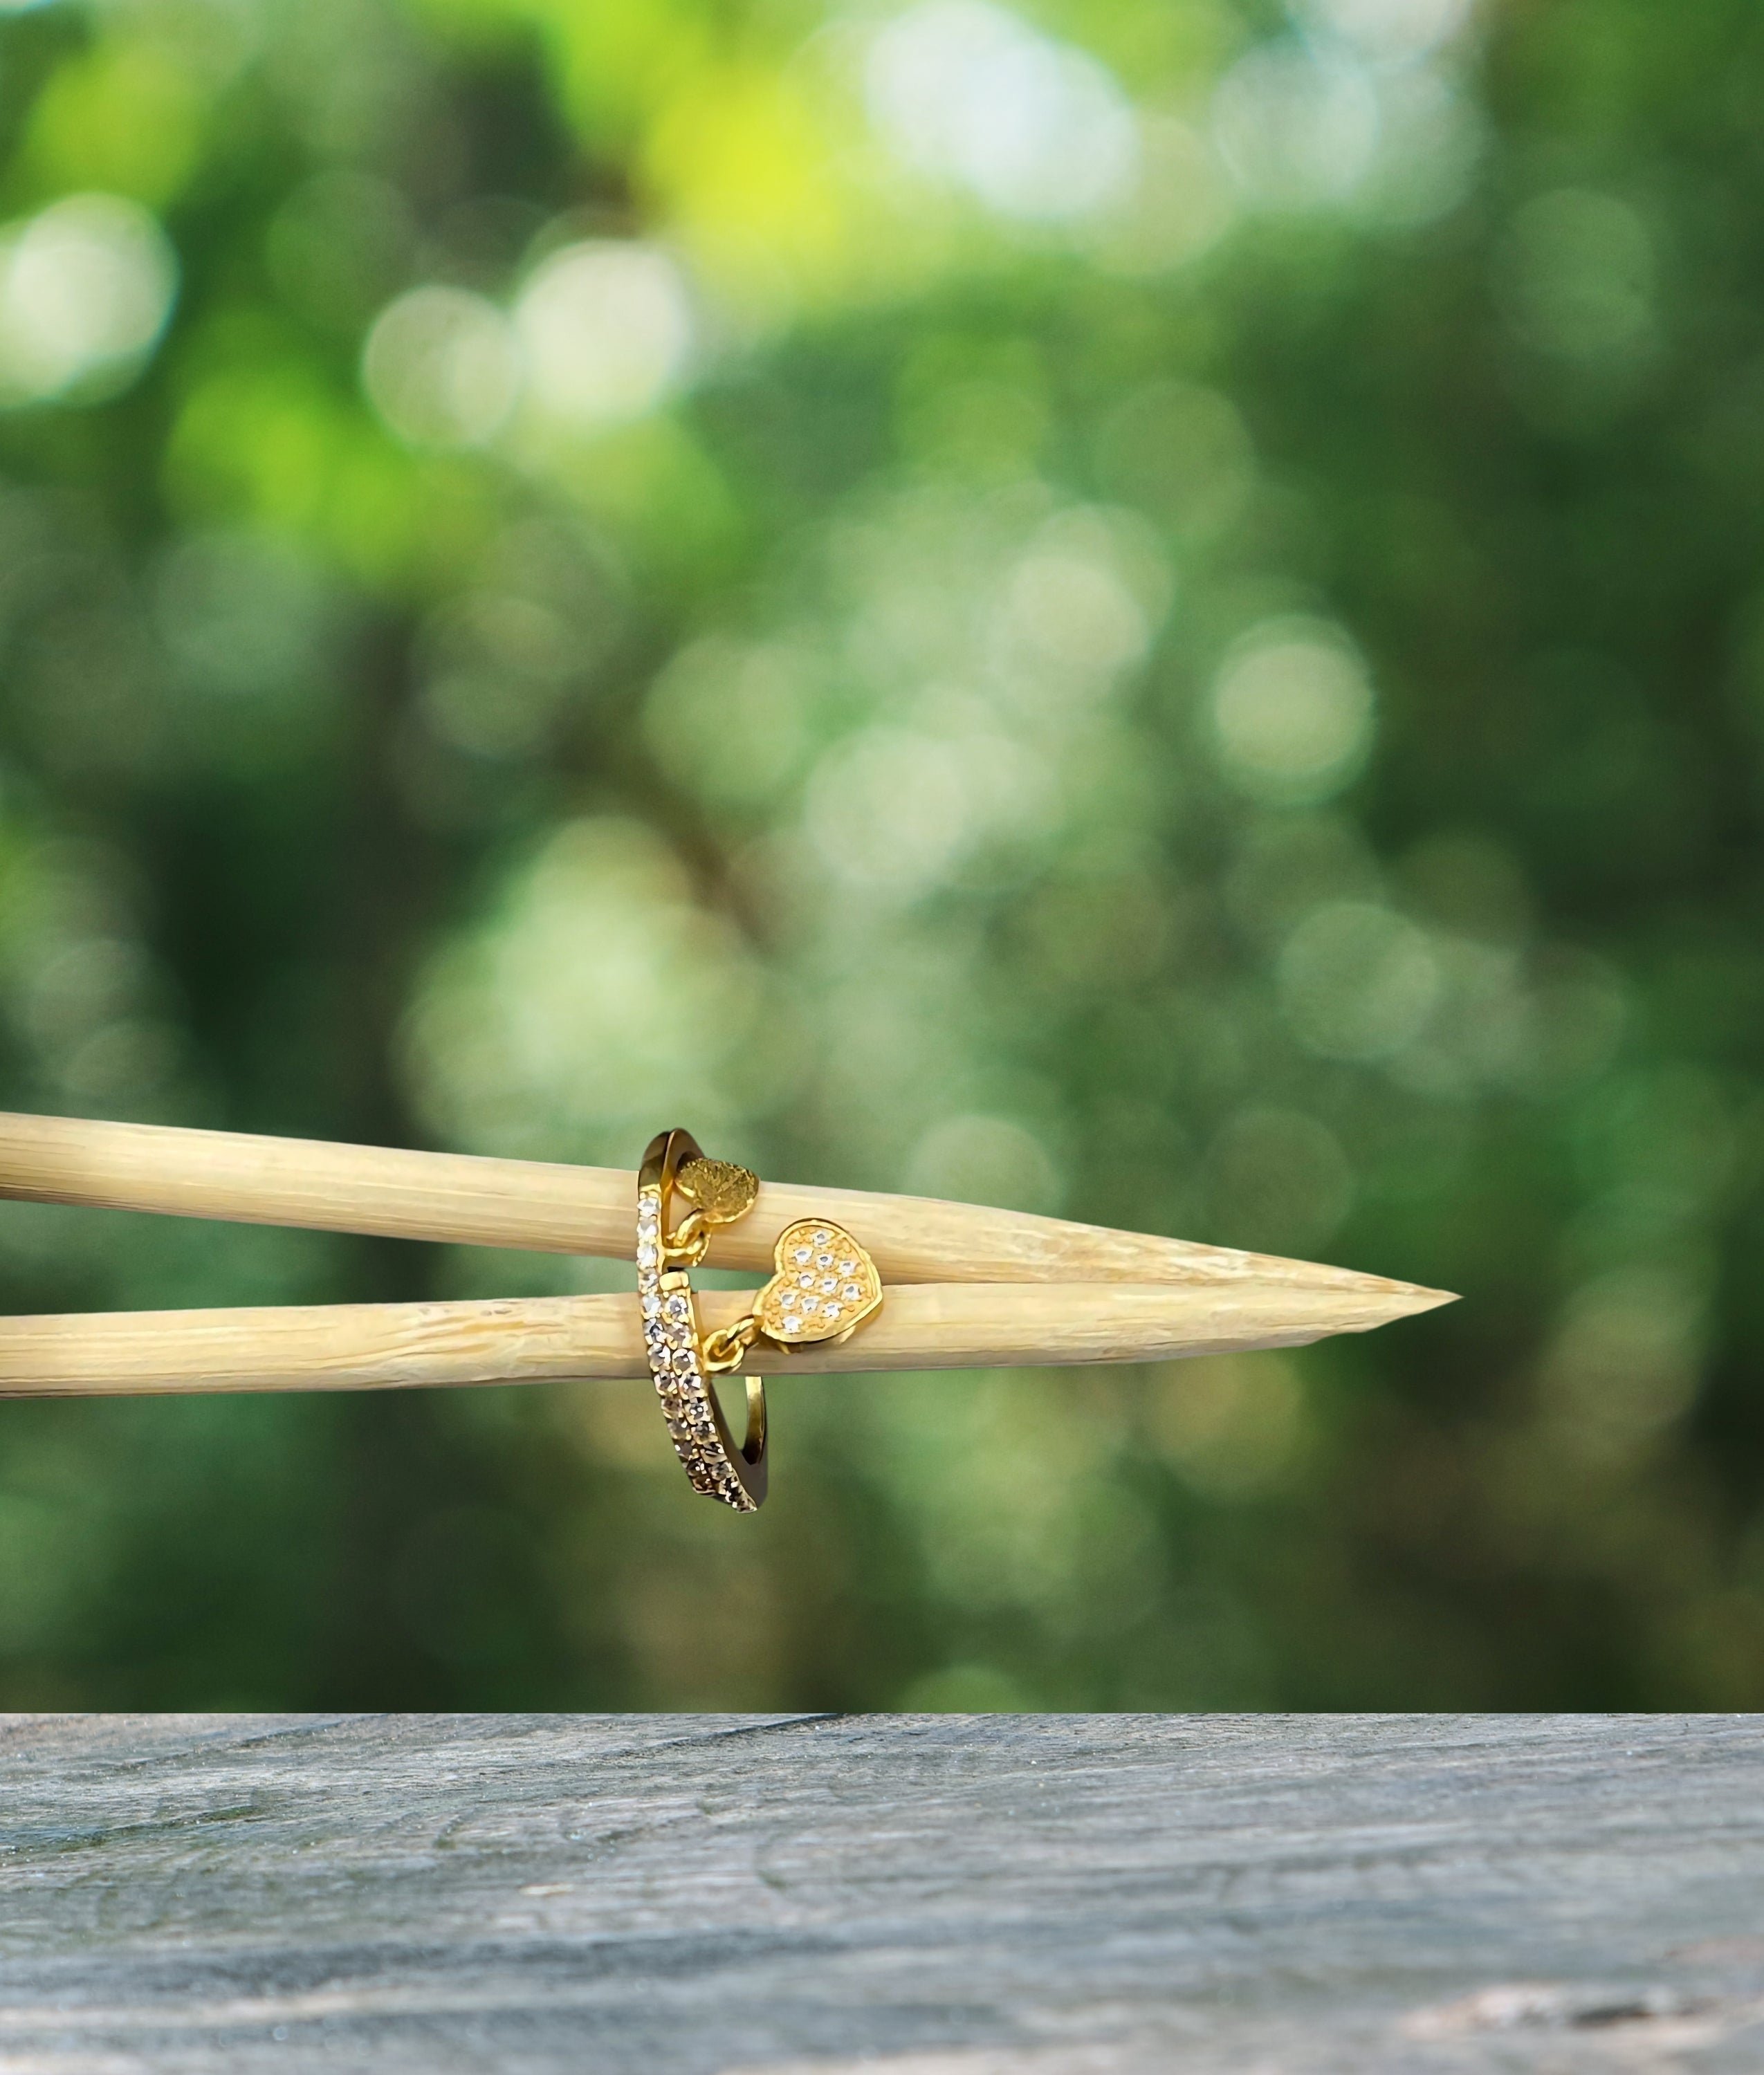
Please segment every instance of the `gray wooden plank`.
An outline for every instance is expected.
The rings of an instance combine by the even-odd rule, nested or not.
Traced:
[[[65,1717],[0,1720],[0,2071],[77,2075],[272,2069],[593,2071],[882,2070],[884,2075],[1132,2075],[1174,2067],[1224,2075],[1673,2068],[1711,2075],[1764,2068],[1764,1720],[1756,1717]]]

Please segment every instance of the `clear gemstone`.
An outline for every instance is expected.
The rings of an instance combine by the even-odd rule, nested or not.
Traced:
[[[638,1281],[640,1291],[647,1294],[656,1293],[659,1286],[659,1278],[653,1271],[640,1272]]]
[[[677,1321],[683,1320],[689,1317],[689,1301],[684,1294],[676,1292],[665,1299],[664,1308],[668,1319]]]
[[[830,1294],[834,1291],[837,1286],[835,1278],[831,1276],[822,1278],[818,1286],[822,1294]]]
[[[636,1260],[640,1268],[648,1269],[655,1267],[658,1258],[656,1249],[653,1244],[644,1242],[639,1245],[636,1252]]]
[[[797,1278],[797,1284],[805,1290],[812,1289],[814,1286],[814,1278],[811,1272],[800,1272]]]
[[[841,1293],[845,1300],[851,1303],[855,1303],[860,1298],[862,1293],[861,1286],[855,1282],[849,1282],[844,1285]]]
[[[660,1296],[653,1292],[643,1294],[641,1301],[641,1310],[644,1319],[652,1321],[659,1319],[661,1309]]]
[[[798,1264],[806,1264],[811,1260],[811,1249],[805,1246],[799,1246],[793,1250],[793,1257]]]
[[[817,1267],[824,1269],[830,1267],[832,1264],[832,1257],[830,1253],[822,1252],[815,1257],[815,1264]]]
[[[783,1329],[788,1333],[793,1333],[801,1331],[803,1321],[800,1315],[787,1314],[782,1319]]]
[[[830,1233],[826,1228],[817,1228],[813,1234],[814,1243],[818,1246],[824,1246],[829,1244],[830,1240]]]
[[[849,1276],[855,1271],[856,1262],[850,1258],[842,1258],[838,1264],[839,1270],[841,1274]]]
[[[803,1312],[812,1314],[818,1309],[818,1299],[812,1295],[804,1294],[799,1300],[801,1308]]]
[[[678,1371],[685,1371],[692,1369],[695,1366],[694,1352],[689,1347],[676,1348],[673,1356],[673,1367]]]

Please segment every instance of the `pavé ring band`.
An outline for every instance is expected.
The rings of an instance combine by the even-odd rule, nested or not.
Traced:
[[[689,1133],[675,1129],[656,1135],[645,1153],[638,1180],[636,1257],[643,1329],[652,1373],[675,1449],[694,1489],[741,1512],[756,1512],[767,1491],[767,1425],[763,1380],[747,1376],[747,1431],[739,1446],[732,1439],[710,1379],[740,1369],[749,1348],[762,1336],[786,1353],[798,1347],[841,1342],[879,1311],[884,1297],[879,1274],[864,1249],[844,1228],[824,1220],[801,1220],[785,1228],[774,1249],[774,1272],[746,1316],[706,1336],[702,1331],[689,1270],[703,1260],[714,1228],[738,1221],[752,1208],[760,1185],[751,1170],[705,1157]],[[677,1224],[673,1218],[677,1194],[694,1207]]]

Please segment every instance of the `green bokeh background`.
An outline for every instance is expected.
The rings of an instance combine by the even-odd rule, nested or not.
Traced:
[[[769,1176],[956,1195],[1359,1265],[1465,1293],[1448,1311],[1306,1351],[1128,1369],[776,1382],[772,1502],[749,1521],[685,1491],[646,1385],[0,1405],[0,1704],[8,1707],[1753,1708],[1764,1706],[1760,1036],[1764,1013],[1764,21],[1743,0],[1294,0],[880,6],[576,0],[118,0],[14,13],[0,36],[0,1105],[623,1165],[669,1122]],[[20,1312],[617,1288],[607,1265],[0,1204],[0,1302]]]

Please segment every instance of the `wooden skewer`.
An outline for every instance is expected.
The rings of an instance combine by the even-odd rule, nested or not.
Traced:
[[[714,1235],[710,1265],[768,1271],[777,1234],[796,1220],[826,1216],[860,1235],[891,1290],[882,1314],[846,1345],[772,1357],[774,1373],[1140,1361],[1302,1343],[1335,1332],[1365,1330],[1451,1300],[1446,1294],[1352,1271],[959,1203],[764,1183],[752,1214]],[[635,1175],[618,1170],[0,1112],[0,1196],[435,1240],[634,1257]],[[0,1320],[0,1394],[176,1390],[400,1387],[643,1375],[645,1366],[636,1297],[599,1296],[514,1301],[88,1315]],[[707,1327],[732,1323],[746,1307],[741,1292],[705,1292],[700,1307]]]
[[[88,1314],[0,1319],[0,1396],[416,1387],[646,1375],[636,1297],[596,1295],[524,1300]],[[1416,1291],[1402,1301],[1381,1294],[1262,1283],[1236,1289],[1201,1286],[982,1285],[924,1284],[892,1290],[878,1316],[844,1345],[756,1356],[755,1366],[772,1375],[1150,1361],[1205,1353],[1302,1344],[1333,1333],[1363,1331],[1448,1300],[1439,1293]],[[747,1307],[740,1291],[703,1291],[698,1301],[707,1328],[732,1323]]]
[[[634,1258],[635,1174],[622,1170],[86,1120],[0,1113],[0,1197],[524,1249]],[[774,1242],[788,1224],[821,1216],[843,1224],[863,1240],[886,1282],[1124,1283],[1323,1292],[1389,1302],[1390,1318],[1447,1299],[1443,1293],[1347,1269],[1000,1210],[930,1199],[764,1182],[752,1213],[713,1236],[710,1266],[769,1272]]]

